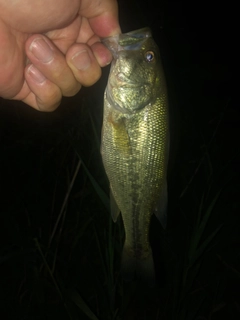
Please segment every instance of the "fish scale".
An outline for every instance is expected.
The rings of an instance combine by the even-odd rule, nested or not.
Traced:
[[[111,201],[111,211],[114,222],[121,211],[125,232],[125,240],[122,258],[122,275],[127,280],[131,280],[135,273],[150,285],[154,284],[155,274],[151,248],[149,241],[149,228],[151,216],[153,211],[164,226],[165,224],[167,197],[167,181],[166,183],[169,141],[167,95],[166,86],[158,49],[152,37],[149,28],[139,30],[107,39],[103,42],[113,51],[114,60],[112,64],[104,97],[104,111],[101,150],[104,167],[110,183]]]

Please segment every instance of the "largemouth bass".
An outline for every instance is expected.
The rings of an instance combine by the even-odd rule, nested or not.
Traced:
[[[168,111],[167,93],[164,75],[161,63],[159,50],[151,35],[150,29],[146,28],[104,39],[103,43],[111,50],[114,58],[112,63],[107,85],[104,96],[104,115],[102,131],[101,151],[104,167],[110,183],[111,214],[115,222],[121,211],[125,232],[125,241],[123,249],[121,270],[124,279],[131,280],[135,273],[150,285],[154,285],[155,279],[154,265],[149,240],[149,226],[152,213],[155,213],[164,227],[166,226],[167,193],[167,169],[169,142]]]

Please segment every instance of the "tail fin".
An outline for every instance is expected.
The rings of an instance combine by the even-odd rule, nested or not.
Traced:
[[[128,282],[133,280],[135,275],[139,278],[146,284],[150,287],[153,287],[155,284],[155,272],[153,259],[152,255],[152,251],[150,251],[148,256],[144,259],[137,258],[135,257],[133,252],[131,252],[127,249],[125,244],[124,244],[122,256],[121,271],[122,276],[124,280]]]

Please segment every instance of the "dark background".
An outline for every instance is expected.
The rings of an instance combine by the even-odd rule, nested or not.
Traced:
[[[149,26],[160,49],[168,86],[171,124],[171,145],[169,167],[169,194],[168,225],[165,232],[153,216],[150,235],[156,267],[157,283],[156,288],[148,288],[138,280],[124,284],[119,273],[121,253],[124,235],[121,219],[115,225],[111,221],[108,200],[108,183],[103,168],[99,151],[100,144],[104,89],[106,85],[109,68],[104,68],[102,78],[92,88],[83,88],[77,96],[63,99],[61,106],[53,113],[40,113],[19,102],[0,99],[1,178],[1,219],[0,280],[1,306],[3,319],[165,319],[188,320],[240,319],[240,245],[239,228],[240,224],[239,181],[239,105],[236,100],[237,83],[235,79],[237,66],[236,51],[238,41],[235,8],[231,2],[201,1],[161,1],[119,0],[119,16],[123,32]]]

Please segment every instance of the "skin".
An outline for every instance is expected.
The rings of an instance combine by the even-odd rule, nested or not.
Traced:
[[[101,77],[101,68],[110,63],[112,59],[111,53],[99,42],[101,38],[121,33],[118,20],[117,0],[40,0],[36,1],[28,0],[0,0],[0,97],[19,100],[38,110],[45,111],[53,111],[59,106],[62,96],[73,96],[84,86],[91,86]]]

